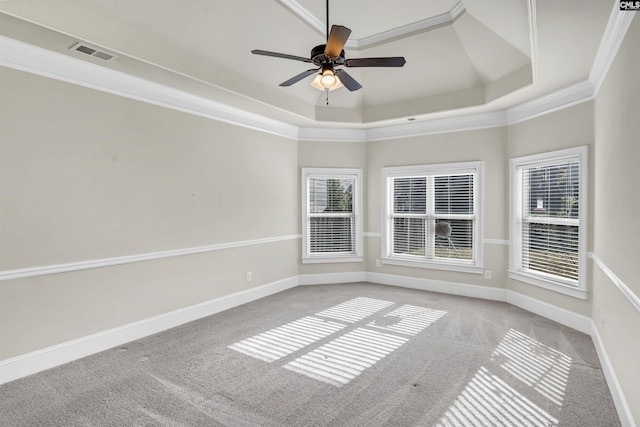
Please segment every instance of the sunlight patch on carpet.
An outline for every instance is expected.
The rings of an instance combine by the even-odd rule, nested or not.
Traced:
[[[550,347],[545,345],[530,337],[511,328],[492,354],[492,360],[499,362],[501,367],[518,379],[558,405],[562,405],[569,375],[572,358]]]
[[[345,325],[334,322],[312,317],[305,317],[294,321],[238,342],[228,346],[228,348],[258,359],[268,362],[273,362],[282,358],[303,348],[344,328]]]
[[[481,367],[465,387],[439,421],[436,427],[465,426],[473,427],[480,426],[500,426],[517,427],[521,426],[542,427],[558,426],[559,421],[548,413],[493,374],[486,367]]]
[[[341,386],[348,383],[363,372],[381,360],[409,340],[406,338],[361,328],[357,328],[353,331],[347,333],[285,365],[284,368],[337,386]]]
[[[363,297],[358,297],[353,299],[329,308],[317,313],[316,316],[327,317],[349,323],[354,323],[363,319],[385,308],[394,304],[394,302],[387,301]]]
[[[504,426],[523,426],[546,427],[558,425],[559,421],[484,367],[480,367],[476,375],[472,378],[440,420],[437,426],[475,426],[479,425]],[[510,329],[495,349],[491,355],[491,362],[503,369],[511,376],[542,396],[538,399],[545,408],[555,408],[559,410],[562,405],[568,381],[572,358],[514,329]],[[534,392],[532,397],[538,396]]]
[[[283,361],[283,368],[339,387],[349,383],[363,372],[383,359],[446,314],[446,311],[436,310],[405,304],[386,314],[382,310],[398,304],[394,302],[363,297],[357,297],[321,311],[312,316],[305,317],[232,344],[227,348],[270,363],[293,354],[337,332],[347,328],[340,336],[324,344],[318,342],[318,347],[288,362]],[[366,319],[381,311],[374,320]]]
[[[382,320],[373,321],[368,323],[366,327],[371,327],[381,329],[388,331],[397,332],[413,336],[419,333],[441,317],[446,314],[446,311],[434,310],[411,305],[402,305],[402,306],[385,315]]]

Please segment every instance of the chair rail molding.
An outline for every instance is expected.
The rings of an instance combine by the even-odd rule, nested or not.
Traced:
[[[289,240],[302,239],[300,234],[273,237],[232,242],[195,247],[139,254],[100,259],[89,260],[55,265],[31,267],[27,268],[10,270],[0,271],[0,281],[10,280],[61,273],[118,265],[152,260],[224,250],[234,248],[265,244]]]
[[[609,279],[621,292],[640,313],[640,297],[633,292],[611,269],[609,269],[605,263],[593,253],[589,253],[587,257],[593,260],[595,265],[599,267],[600,269]]]

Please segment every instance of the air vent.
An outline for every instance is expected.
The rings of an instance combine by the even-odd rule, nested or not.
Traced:
[[[85,54],[95,57],[102,60],[107,61],[113,60],[116,56],[112,54],[102,51],[98,50],[98,49],[79,42],[72,46],[70,49]]]

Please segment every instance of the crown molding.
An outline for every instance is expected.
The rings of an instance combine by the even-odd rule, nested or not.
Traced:
[[[495,111],[497,112],[480,113],[456,117],[437,119],[406,124],[367,129],[366,134],[366,141],[373,141],[394,139],[450,132],[473,130],[503,126],[507,124],[506,119],[505,111]]]
[[[635,12],[621,12],[614,6],[588,79],[530,101],[502,110],[491,112],[420,121],[405,124],[371,127],[362,124],[360,129],[334,127],[330,128],[300,127],[253,113],[186,92],[136,77],[102,66],[5,37],[0,35],[0,65],[176,110],[299,141],[320,141],[365,142],[505,126],[517,123],[594,99],[614,59],[634,16]],[[453,20],[465,10],[460,3],[446,14]],[[277,0],[289,8],[300,7],[294,0]]]
[[[412,23],[395,28],[379,33],[359,39],[348,40],[346,46],[357,50],[380,44],[415,33],[424,32],[428,30],[439,26],[453,23],[465,10],[463,3],[459,2],[449,11],[442,14],[431,17]]]
[[[6,37],[0,35],[0,65],[117,95],[216,120],[297,140],[298,127],[226,105],[215,101],[102,66]]]
[[[513,124],[534,118],[544,114],[549,113],[595,99],[597,94],[620,47],[632,20],[636,12],[619,11],[619,3],[615,2],[593,63],[588,79],[552,93],[507,109],[507,124]]]
[[[458,2],[450,11],[412,23],[398,27],[382,32],[358,39],[350,39],[346,42],[345,46],[352,49],[359,50],[395,39],[419,32],[427,31],[432,28],[451,23],[457,19],[465,10],[463,2]],[[325,37],[326,23],[317,18],[315,15],[306,9],[295,0],[276,0],[295,15]]]
[[[528,14],[529,28],[530,50],[530,56],[532,76],[532,81],[535,83],[537,80],[538,47],[537,20],[537,5],[536,0],[528,0],[527,6]]]
[[[328,128],[300,128],[298,132],[298,141],[314,141],[337,142],[365,142],[367,137],[366,130],[362,129],[350,129]]]
[[[619,2],[615,1],[614,5],[602,38],[588,79],[594,87],[594,95],[597,94],[603,82],[623,40],[636,12],[626,11],[619,10]]]
[[[542,115],[566,108],[594,99],[594,88],[590,81],[586,80],[581,82],[559,90],[555,92],[515,106],[505,110],[506,118],[506,124],[509,125],[532,119]]]
[[[321,21],[313,14],[301,5],[295,0],[275,0],[282,4],[286,8],[321,34],[325,37],[326,26],[325,22]]]

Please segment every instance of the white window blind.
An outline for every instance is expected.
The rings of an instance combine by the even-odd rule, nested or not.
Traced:
[[[511,272],[516,274],[515,278],[534,278],[533,284],[542,284],[546,287],[563,286],[586,291],[583,278],[585,260],[586,238],[584,226],[586,173],[584,164],[586,156],[586,149],[580,148],[516,159],[512,160],[512,175],[514,191],[512,195],[512,249]],[[585,296],[578,292],[575,296]]]
[[[353,194],[355,183],[355,178],[309,178],[309,254],[315,254],[330,253],[355,254],[355,218],[353,206]]]
[[[385,232],[386,247],[383,255],[388,261],[399,260],[442,264],[474,266],[479,265],[478,222],[477,199],[477,186],[480,165],[474,162],[472,166],[468,164],[398,168],[385,168],[387,199],[387,218]]]
[[[522,221],[522,268],[554,275],[574,281],[578,281],[579,221],[579,162],[572,161],[551,165],[521,169],[522,177],[521,199],[523,216]]]
[[[324,168],[303,168],[303,262],[327,262],[356,261],[362,259],[361,192],[361,170]]]
[[[435,193],[435,253],[435,257],[469,260],[473,260],[474,232],[474,221],[475,217],[474,206],[474,174],[469,174],[461,175],[439,176],[434,177]]]

